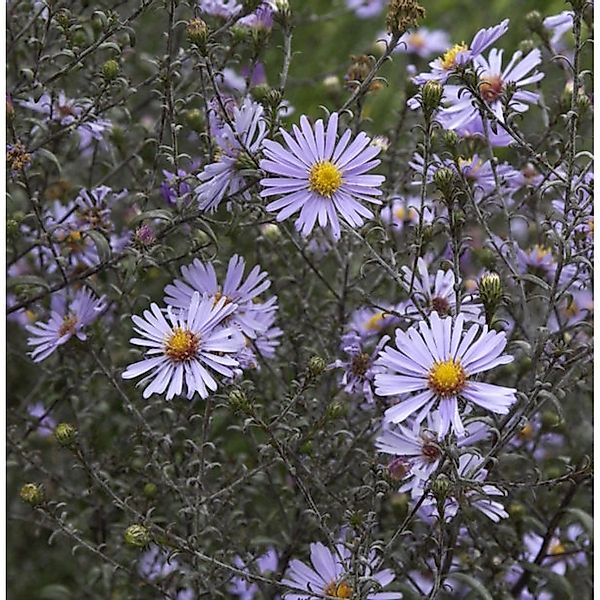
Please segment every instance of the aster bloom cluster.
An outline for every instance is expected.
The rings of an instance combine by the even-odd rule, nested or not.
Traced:
[[[271,286],[266,272],[261,272],[258,266],[254,267],[243,282],[245,261],[236,255],[230,259],[223,286],[219,286],[213,265],[196,260],[192,265],[182,268],[183,280],[177,279],[165,288],[166,310],[154,303],[143,313],[143,317],[133,316],[134,330],[140,336],[130,339],[132,344],[146,348],[146,358],[129,366],[123,373],[123,378],[132,379],[145,375],[141,382],[144,387],[143,397],[148,398],[154,394],[166,394],[167,401],[184,393],[189,400],[197,394],[204,399],[217,390],[216,376],[232,379],[242,360],[244,367],[256,366],[254,352],[245,348],[253,340],[258,353],[265,358],[272,357],[282,331],[273,326],[277,309],[276,296],[260,303],[257,297]]]
[[[396,0],[212,0],[99,3],[7,0],[6,194],[7,324],[8,579],[11,596],[22,598],[288,599],[560,600],[592,596],[593,281],[594,233],[592,3],[580,0],[487,3]]]

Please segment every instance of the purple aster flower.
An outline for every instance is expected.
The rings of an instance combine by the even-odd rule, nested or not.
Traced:
[[[470,61],[480,56],[482,52],[489,47],[503,35],[505,34],[508,29],[509,20],[507,19],[497,25],[486,29],[481,29],[475,36],[469,45],[464,43],[456,44],[445,52],[441,57],[436,59],[429,64],[431,71],[428,73],[423,73],[414,77],[414,82],[419,85],[423,85],[426,81],[433,80],[438,81],[443,84],[453,72],[459,67],[463,66]]]
[[[504,122],[505,103],[503,99],[508,85],[514,86],[516,90],[511,96],[508,104],[511,110],[521,113],[528,111],[528,105],[537,103],[540,94],[522,89],[525,86],[538,82],[544,77],[543,73],[536,71],[532,72],[541,62],[541,52],[536,48],[524,57],[521,51],[515,53],[507,66],[502,70],[502,50],[492,49],[489,54],[489,61],[480,56],[475,59],[475,67],[478,73],[480,95],[500,123]],[[449,129],[457,129],[472,121],[481,121],[480,113],[472,94],[459,86],[446,86],[444,99],[449,105],[440,110],[438,117],[439,122]]]
[[[259,588],[257,584],[248,581],[241,576],[237,576],[232,579],[231,583],[228,587],[228,592],[242,600],[254,600],[259,592]],[[277,551],[271,547],[266,553],[258,557],[255,561],[258,572],[262,574],[273,573],[277,572],[279,560]],[[248,565],[238,556],[234,556],[234,563],[235,566],[249,573]],[[281,597],[276,594],[275,598]]]
[[[39,362],[47,358],[60,346],[66,343],[74,336],[83,342],[88,338],[84,330],[101,315],[106,307],[105,297],[98,298],[86,288],[82,288],[76,292],[72,302],[68,302],[66,292],[59,292],[53,295],[50,320],[46,323],[39,321],[32,325],[27,325],[26,329],[33,335],[28,338],[28,343],[33,349],[30,354],[34,362]]]
[[[224,123],[220,126],[219,134],[216,139],[221,151],[221,155],[217,161],[206,166],[197,177],[202,183],[194,189],[201,210],[212,211],[216,210],[226,195],[232,196],[240,192],[245,199],[250,197],[248,191],[244,189],[246,185],[246,180],[239,172],[244,169],[243,162],[253,161],[253,157],[261,148],[266,132],[266,124],[263,118],[263,107],[249,98],[245,98],[241,108],[233,107],[231,120],[233,127],[228,123]]]
[[[381,13],[388,0],[346,0],[346,4],[349,10],[353,11],[357,16],[363,19],[367,19],[376,16]]]
[[[348,333],[344,337],[342,343],[351,343],[355,335],[357,335],[364,340],[378,335],[386,328],[393,325],[397,325],[399,321],[395,315],[387,310],[394,310],[398,307],[389,306],[385,303],[381,303],[382,309],[371,307],[362,307],[354,311],[347,326]]]
[[[390,338],[386,335],[382,337],[372,352],[366,352],[359,335],[355,333],[344,336],[344,344],[343,351],[348,357],[344,360],[339,359],[332,363],[331,368],[340,368],[344,370],[341,380],[341,384],[347,394],[363,396],[368,403],[374,403],[373,391],[372,387],[375,375],[379,370],[374,364],[376,357]]]
[[[423,219],[424,223],[431,223],[434,216],[431,207],[427,205],[421,207],[421,201],[419,197],[412,196],[402,197],[393,198],[390,203],[382,208],[380,215],[382,221],[392,227],[395,232],[400,234],[406,225],[416,225],[419,221],[419,211],[424,210]]]
[[[506,493],[496,486],[484,483],[489,471],[482,467],[483,459],[475,454],[465,453],[460,456],[457,472],[459,477],[477,482],[477,489],[460,490],[456,495],[452,489],[444,502],[443,513],[444,521],[449,522],[456,516],[460,507],[466,504],[470,507],[477,510],[494,522],[498,522],[502,519],[507,518],[508,514],[501,503],[493,498],[505,497]],[[428,522],[441,516],[438,511],[439,505],[437,500],[430,491],[426,491],[426,481],[421,479],[412,489],[411,499],[416,502],[425,494],[426,495],[418,514]]]
[[[454,288],[456,280],[453,270],[444,271],[440,269],[433,275],[429,275],[427,264],[423,258],[419,257],[415,273],[407,266],[402,266],[402,280],[403,286],[407,292],[411,292],[411,281],[412,283],[412,295],[405,308],[406,313],[415,316],[421,311],[428,313],[435,311],[441,316],[456,315],[456,294]],[[460,310],[466,320],[484,322],[483,306],[475,301],[471,295],[461,298],[461,306]]]
[[[267,211],[277,212],[277,220],[281,222],[300,210],[300,214],[294,225],[305,237],[312,231],[317,221],[322,228],[328,225],[335,239],[340,237],[339,213],[350,226],[361,226],[364,218],[372,218],[373,214],[359,200],[375,204],[381,203],[376,197],[382,193],[379,187],[384,180],[383,176],[366,174],[381,162],[373,158],[381,151],[379,147],[370,145],[370,139],[363,131],[350,143],[352,133],[348,128],[338,141],[337,137],[338,113],[333,113],[329,118],[326,129],[320,118],[312,128],[306,116],[300,118],[300,128],[293,126],[294,137],[280,129],[287,147],[267,139],[264,143],[264,153],[266,157],[260,164],[261,168],[273,176],[261,180],[261,197],[283,196],[267,205]]]
[[[223,321],[234,312],[237,306],[222,297],[215,302],[216,298],[194,292],[186,309],[177,311],[170,307],[166,309],[168,321],[156,304],[152,303],[149,310],[144,311],[144,318],[133,315],[134,329],[141,337],[130,339],[132,344],[147,347],[146,358],[127,367],[121,376],[125,379],[132,379],[149,372],[139,384],[147,384],[142,397],[147,398],[154,394],[166,394],[167,401],[182,394],[184,382],[187,388],[187,398],[191,399],[197,393],[204,399],[218,388],[211,370],[225,377],[233,377],[233,369],[239,363],[227,354],[236,354],[244,343],[236,327],[223,327]]]
[[[229,261],[224,283],[220,286],[212,263],[202,263],[199,259],[195,259],[192,264],[181,268],[182,280],[177,279],[165,288],[165,303],[176,308],[185,309],[189,304],[193,294],[197,292],[211,296],[216,300],[224,299],[227,304],[235,304],[235,309],[231,313],[229,322],[241,330],[244,335],[255,339],[258,333],[264,333],[271,325],[265,321],[265,315],[277,311],[276,296],[271,297],[265,302],[258,302],[258,296],[269,288],[271,283],[266,272],[261,270],[258,265],[253,268],[244,282],[245,260],[235,254]]]
[[[386,371],[375,376],[376,393],[380,396],[395,396],[416,392],[420,392],[390,408],[385,413],[385,422],[399,423],[418,411],[417,419],[421,421],[434,406],[439,406],[441,418],[440,434],[445,435],[450,428],[459,435],[463,435],[464,429],[458,406],[458,398],[498,414],[506,414],[515,399],[516,389],[476,381],[471,377],[500,365],[512,362],[513,356],[501,354],[506,346],[506,337],[504,333],[489,331],[487,327],[474,324],[464,332],[465,317],[460,313],[453,322],[453,317],[440,318],[435,311],[430,317],[430,324],[424,321],[404,332],[396,329],[396,349],[387,346],[380,354],[378,362]]]
[[[412,54],[423,58],[427,58],[433,54],[445,51],[450,45],[450,40],[447,32],[440,30],[435,30],[431,31],[425,27],[404,33],[399,39],[399,43],[394,52]]]
[[[154,581],[165,578],[171,575],[179,569],[179,562],[174,558],[169,559],[168,553],[162,550],[157,545],[152,544],[149,549],[140,556],[138,563],[138,571],[141,577],[149,581]]]
[[[290,587],[291,591],[284,593],[284,599],[289,600],[313,600],[327,597],[342,598],[351,598],[353,593],[351,585],[353,580],[352,569],[351,553],[342,542],[336,544],[334,551],[317,542],[310,545],[310,566],[296,559],[292,559],[288,570],[282,584]],[[364,576],[376,581],[382,588],[390,584],[396,577],[390,569],[379,570],[380,562],[375,553],[371,552],[366,563],[361,563],[364,570]],[[368,592],[365,598],[369,600],[400,600],[403,594],[395,592]]]
[[[594,304],[594,300],[592,292],[586,289],[571,291],[568,296],[563,296],[549,319],[548,326],[551,331],[556,331],[564,327],[570,327],[590,318],[593,314]]]
[[[35,424],[34,428],[36,433],[42,437],[49,437],[53,432],[56,425],[55,419],[49,414],[49,410],[41,402],[37,402],[28,406],[27,409],[28,414],[35,420]]]
[[[254,29],[269,31],[273,28],[273,10],[268,2],[262,2],[253,13],[239,20],[238,24],[244,26]]]
[[[563,11],[559,14],[547,17],[543,21],[543,26],[551,32],[550,45],[553,50],[558,53],[564,50],[564,45],[561,41],[564,35],[573,29],[573,11]]]
[[[192,188],[190,184],[183,180],[189,174],[183,169],[178,169],[176,174],[172,172],[165,170],[162,171],[165,177],[165,181],[161,184],[160,189],[161,194],[167,204],[175,205],[178,199],[183,197],[192,192]],[[182,181],[177,182],[178,179]]]
[[[235,0],[199,0],[199,5],[200,11],[208,15],[220,17],[224,19],[228,19],[239,14],[242,10],[242,6]]]
[[[416,484],[418,479],[427,480],[439,465],[442,454],[441,445],[445,436],[440,435],[442,419],[438,411],[428,414],[426,426],[416,420],[409,426],[403,425],[385,425],[376,439],[375,446],[379,452],[394,456],[396,460],[401,458],[405,471],[403,485],[399,492],[409,491]],[[490,431],[487,425],[479,421],[474,421],[465,426],[464,437],[459,438],[457,447],[467,447],[490,436]]]

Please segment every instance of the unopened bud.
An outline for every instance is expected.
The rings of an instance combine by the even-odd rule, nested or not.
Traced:
[[[199,132],[203,131],[204,125],[204,119],[202,113],[199,109],[191,109],[185,113],[185,117],[188,124],[192,130]]]
[[[324,359],[319,356],[315,355],[309,359],[307,367],[310,376],[315,378],[321,375],[325,370],[327,365]]]
[[[231,391],[228,397],[229,404],[234,413],[249,413],[251,406],[246,395],[242,389],[236,389]]]
[[[134,239],[136,243],[140,246],[145,247],[149,247],[155,244],[156,240],[156,235],[153,228],[148,224],[141,224],[136,230],[134,235]]]
[[[436,499],[438,503],[443,503],[446,499],[451,489],[452,485],[451,481],[444,473],[438,475],[431,485],[431,490]]]
[[[429,81],[424,84],[421,92],[422,100],[422,107],[425,115],[430,116],[439,108],[444,93],[442,85],[435,81]]]
[[[68,447],[72,445],[75,441],[77,436],[77,430],[73,425],[64,422],[57,425],[54,431],[54,436],[57,441],[60,445],[64,447]]]
[[[26,503],[31,505],[36,506],[44,502],[44,494],[42,486],[40,484],[32,483],[27,483],[21,487],[19,494],[21,499]]]
[[[507,511],[510,517],[515,520],[521,520],[525,516],[526,512],[526,507],[522,504],[518,502],[512,502],[509,506]]]
[[[334,402],[328,406],[327,411],[327,417],[332,420],[334,420],[340,417],[344,414],[345,410],[344,405],[339,402]]]
[[[268,224],[261,225],[260,228],[262,235],[267,239],[271,241],[277,241],[281,236],[281,231],[278,225],[274,223],[266,223]]]
[[[156,496],[158,489],[155,483],[149,482],[144,485],[143,491],[143,495],[148,498],[152,498]]]
[[[443,167],[434,172],[433,181],[435,186],[442,194],[444,198],[448,199],[452,197],[454,188],[455,176],[454,172],[449,167]]]
[[[552,411],[545,411],[542,415],[542,428],[547,431],[547,430],[551,430],[556,428],[560,426],[562,422],[559,415]]]
[[[401,457],[395,457],[388,463],[387,468],[388,473],[391,479],[397,481],[401,481],[409,474],[411,469],[410,464],[408,461]]]
[[[151,539],[150,533],[147,528],[141,525],[134,524],[127,528],[124,533],[124,539],[127,544],[133,547],[140,548],[144,548],[150,543]]]
[[[486,320],[489,326],[490,325],[496,311],[502,300],[503,292],[501,279],[497,273],[492,272],[483,275],[479,283],[478,289],[480,298],[484,306],[486,316]]]
[[[324,78],[322,84],[327,92],[332,93],[339,93],[341,90],[341,83],[339,77],[335,75],[331,75]]]
[[[453,130],[446,130],[443,134],[443,141],[447,148],[453,149],[457,146],[460,141],[460,138],[457,133]]]
[[[208,28],[205,22],[201,18],[196,18],[189,21],[186,28],[186,35],[188,40],[200,48],[204,48],[208,37]]]
[[[526,39],[528,40],[523,40],[519,45],[519,49],[523,54],[527,54],[531,51],[536,48],[536,45],[534,41],[530,39]]]
[[[103,64],[102,69],[102,76],[108,81],[112,81],[119,75],[120,67],[119,62],[113,59],[109,59]]]
[[[543,24],[543,18],[540,12],[536,10],[530,12],[526,15],[525,20],[527,26],[531,31],[539,34],[545,31]]]

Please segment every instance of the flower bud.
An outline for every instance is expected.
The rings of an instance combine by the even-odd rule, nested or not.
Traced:
[[[442,135],[444,144],[450,149],[456,148],[460,141],[458,134],[453,130],[445,130]]]
[[[251,409],[251,405],[244,391],[240,389],[236,389],[231,391],[228,397],[229,404],[233,412],[238,413],[249,413]]]
[[[444,93],[443,88],[437,81],[429,81],[424,84],[421,91],[422,103],[422,107],[425,114],[430,117],[439,107]]]
[[[334,402],[327,407],[327,417],[332,420],[337,419],[343,415],[345,411],[345,408],[343,404],[339,402]]]
[[[263,236],[270,241],[274,241],[278,240],[281,236],[281,231],[278,225],[274,223],[268,223],[262,225],[259,227]]]
[[[390,0],[386,17],[386,23],[387,31],[393,35],[400,35],[407,31],[410,27],[416,27],[421,19],[425,16],[425,9],[415,0]]]
[[[478,287],[479,291],[479,295],[484,306],[486,316],[486,320],[489,326],[490,325],[496,311],[502,300],[503,290],[501,280],[498,274],[493,271],[482,276]]]
[[[208,36],[208,28],[205,22],[199,18],[194,18],[187,23],[186,32],[187,39],[201,49],[205,47]]]
[[[36,506],[44,502],[44,494],[43,489],[41,485],[36,483],[27,483],[21,487],[19,494],[21,499],[26,503],[31,505]]]
[[[339,77],[335,75],[331,75],[323,78],[322,84],[327,92],[333,94],[341,92],[341,83]]]
[[[534,41],[530,39],[526,39],[528,40],[523,40],[519,45],[519,49],[523,54],[527,54],[536,48],[536,45]]]
[[[143,247],[149,247],[153,245],[156,241],[156,236],[153,228],[148,224],[141,224],[136,230],[134,235],[134,239],[137,244]]]
[[[518,502],[512,502],[509,506],[507,511],[510,517],[515,520],[521,520],[526,514],[526,507],[522,504]]]
[[[102,74],[106,81],[112,81],[118,76],[120,69],[119,62],[113,59],[109,59],[103,64],[102,69]]]
[[[327,366],[325,360],[319,356],[315,355],[310,358],[307,366],[308,372],[311,377],[315,378],[319,376],[323,373]]]
[[[147,528],[141,525],[134,524],[127,528],[124,533],[124,539],[127,544],[133,547],[140,548],[144,548],[150,543],[151,539],[150,533]]]
[[[446,199],[451,198],[454,190],[455,174],[449,167],[443,167],[434,172],[433,178],[433,183]]]
[[[75,441],[77,436],[77,430],[74,426],[69,423],[64,422],[57,425],[54,431],[54,436],[57,441],[60,445],[64,447],[68,447],[72,445]]]
[[[543,18],[540,12],[536,10],[533,10],[526,15],[525,20],[528,27],[532,32],[538,33],[542,33],[545,31],[543,23]]]
[[[562,421],[559,415],[552,411],[545,411],[542,415],[542,428],[547,431],[557,428],[561,425]]]
[[[443,503],[446,499],[451,489],[452,485],[451,481],[446,475],[442,473],[432,482],[431,486],[431,490],[436,499],[438,504]]]
[[[158,489],[155,483],[149,482],[144,485],[143,491],[143,495],[147,498],[152,498],[156,496]]]
[[[387,466],[387,470],[388,474],[392,480],[399,481],[403,480],[410,472],[412,470],[408,461],[401,457],[396,457],[391,459]]]
[[[185,113],[185,118],[187,122],[191,129],[197,132],[202,132],[204,128],[204,120],[202,112],[198,109],[191,109]]]

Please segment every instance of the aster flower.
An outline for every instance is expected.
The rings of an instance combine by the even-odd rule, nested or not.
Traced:
[[[53,432],[56,425],[56,420],[49,414],[51,409],[47,409],[41,402],[37,402],[28,406],[27,411],[30,417],[35,420],[35,432],[42,437],[49,437]]]
[[[416,225],[419,221],[419,211],[424,210],[423,219],[424,223],[431,223],[434,216],[431,207],[427,205],[421,207],[421,198],[414,196],[409,196],[404,198],[402,197],[393,198],[390,203],[382,208],[380,215],[382,221],[394,229],[397,234],[400,234],[406,225]]]
[[[429,64],[431,71],[428,73],[423,73],[413,78],[416,84],[421,85],[430,80],[434,80],[444,84],[449,76],[458,68],[465,65],[470,61],[480,56],[482,52],[489,47],[502,36],[505,34],[508,29],[509,20],[506,19],[498,25],[478,31],[469,45],[464,43],[456,44],[447,50],[441,57],[436,59]]]
[[[405,33],[400,37],[398,45],[396,47],[395,52],[411,54],[418,56],[422,58],[426,58],[434,54],[445,51],[450,45],[450,40],[447,32],[440,30],[430,30],[423,27]]]
[[[400,488],[401,492],[411,490],[418,480],[427,480],[439,465],[442,454],[441,446],[444,436],[440,434],[442,419],[437,410],[427,416],[426,425],[415,419],[410,426],[385,424],[375,441],[376,448],[379,452],[393,456],[395,461],[401,460],[404,471],[402,478],[404,485]],[[458,439],[457,444],[459,448],[468,447],[489,436],[489,427],[482,422],[474,421],[466,426],[464,436]],[[390,471],[393,471],[395,465],[393,461]]]
[[[386,371],[375,376],[376,394],[386,397],[418,392],[409,398],[388,409],[385,414],[386,422],[399,423],[419,410],[417,420],[422,420],[430,410],[438,405],[441,418],[440,434],[445,435],[450,428],[459,435],[463,435],[464,429],[458,406],[458,398],[498,414],[506,414],[515,399],[515,389],[473,380],[473,376],[512,361],[514,357],[502,354],[506,344],[506,334],[489,331],[487,327],[474,324],[464,332],[465,317],[460,313],[453,322],[453,317],[440,318],[436,311],[430,315],[430,324],[424,321],[404,332],[396,329],[396,349],[387,347],[381,352],[377,362]]]
[[[236,576],[231,581],[228,587],[228,592],[241,600],[252,600],[257,597],[259,590],[258,585],[247,580],[240,576]],[[279,560],[278,553],[274,548],[270,548],[266,553],[258,557],[254,562],[259,573],[264,574],[277,572]],[[238,568],[248,573],[250,572],[248,566],[240,556],[234,556],[234,565]],[[279,599],[279,594],[274,597]]]
[[[288,570],[282,584],[290,587],[293,591],[284,593],[284,599],[289,600],[313,600],[327,597],[344,598],[351,598],[353,593],[351,583],[353,579],[351,569],[351,553],[343,543],[336,544],[334,551],[318,542],[310,544],[310,553],[311,567],[296,559],[292,559]],[[373,551],[364,566],[365,570],[364,576],[373,580],[383,587],[389,585],[396,577],[390,569],[379,570],[379,561]],[[403,597],[401,593],[393,592],[369,592],[366,596],[366,600],[398,600]]]
[[[300,128],[293,126],[294,137],[281,130],[287,148],[268,139],[264,143],[265,159],[260,162],[261,169],[275,176],[261,179],[261,196],[268,197],[278,195],[283,197],[270,203],[266,207],[268,211],[277,213],[277,220],[281,222],[300,210],[295,227],[306,236],[312,231],[317,221],[321,227],[329,227],[335,239],[340,237],[339,213],[350,226],[361,227],[364,218],[372,218],[374,214],[359,201],[381,204],[376,197],[382,193],[379,187],[384,180],[383,176],[366,174],[380,163],[374,159],[380,151],[379,147],[371,145],[369,137],[362,131],[350,144],[352,134],[349,129],[337,140],[338,114],[333,112],[325,126],[320,118],[312,128],[305,115],[300,118]]]
[[[187,182],[183,180],[189,174],[183,169],[178,169],[176,174],[167,170],[162,171],[165,178],[160,187],[160,191],[163,198],[168,204],[175,205],[178,199],[186,196],[192,192],[192,186]],[[178,179],[182,181],[177,182]]]
[[[381,13],[388,0],[346,0],[346,6],[358,16],[359,18],[366,19],[376,16]]]
[[[374,365],[374,361],[381,350],[390,338],[386,335],[381,338],[372,352],[367,352],[363,346],[360,336],[354,332],[344,337],[344,344],[343,351],[348,357],[344,360],[339,359],[332,363],[331,368],[340,368],[344,370],[341,380],[344,390],[347,394],[363,396],[368,403],[374,403],[372,386],[374,381],[375,374],[378,370]]]
[[[52,298],[51,316],[47,323],[39,321],[32,325],[27,325],[26,329],[33,335],[28,338],[28,343],[33,349],[30,355],[35,362],[39,362],[45,359],[74,336],[83,342],[88,338],[84,330],[101,315],[106,307],[105,297],[98,298],[86,288],[82,288],[76,292],[72,302],[68,302],[65,292],[56,293]]]
[[[427,313],[434,311],[443,316],[456,314],[456,294],[454,288],[456,280],[454,273],[451,269],[444,271],[440,269],[433,275],[429,275],[427,264],[423,258],[419,257],[415,273],[407,266],[402,266],[402,284],[407,292],[411,292],[411,282],[412,284],[412,293],[410,301],[406,305],[405,310],[407,314],[416,315],[423,311]],[[473,297],[469,295],[461,299],[461,311],[466,319],[480,322],[484,322],[483,306],[475,302]]]
[[[556,52],[561,52],[566,48],[562,42],[563,36],[573,28],[573,11],[562,11],[560,14],[547,17],[543,20],[543,26],[552,33],[549,42],[552,49]]]
[[[149,348],[146,353],[147,358],[128,366],[121,376],[125,379],[132,379],[149,372],[140,383],[147,384],[143,393],[144,398],[165,393],[167,401],[183,393],[184,382],[187,389],[186,397],[191,400],[196,393],[204,399],[218,388],[211,370],[225,377],[233,377],[233,368],[239,364],[230,355],[239,351],[243,343],[237,328],[222,326],[223,321],[235,311],[237,306],[223,297],[217,300],[212,297],[194,292],[186,309],[177,311],[171,307],[167,308],[168,321],[156,304],[152,303],[149,310],[144,311],[144,318],[132,316],[135,332],[142,337],[130,339],[132,344]]]
[[[398,324],[399,320],[392,312],[387,312],[398,308],[384,303],[379,304],[383,309],[372,307],[362,307],[355,310],[352,314],[349,322],[347,326],[347,332],[342,340],[342,344],[351,343],[356,334],[363,340],[379,335],[383,330],[392,325]]]
[[[165,578],[173,574],[179,569],[179,562],[174,558],[169,559],[168,553],[160,549],[161,548],[153,543],[140,557],[138,563],[138,571],[141,577],[149,581],[154,581]]]
[[[265,332],[271,324],[265,316],[277,310],[276,297],[271,297],[265,302],[258,302],[258,296],[269,288],[271,283],[266,272],[261,270],[258,265],[253,268],[244,281],[245,260],[235,254],[229,261],[224,283],[220,286],[212,263],[203,263],[196,258],[191,265],[181,267],[182,279],[176,279],[165,288],[165,301],[168,305],[182,309],[187,308],[194,293],[206,294],[218,300],[224,298],[226,303],[235,303],[235,310],[231,312],[230,323],[239,328],[247,338],[256,338],[257,334]]]
[[[505,102],[503,101],[508,84],[517,89],[511,94],[508,104],[509,108],[516,112],[523,113],[528,110],[528,105],[537,103],[540,94],[522,89],[526,86],[538,82],[544,77],[543,73],[534,70],[541,62],[541,52],[535,48],[524,57],[521,51],[516,52],[506,67],[502,70],[502,62],[503,50],[492,49],[489,54],[489,61],[480,56],[475,59],[475,67],[477,71],[479,80],[479,93],[481,97],[500,123],[504,123]],[[449,129],[457,129],[472,121],[480,121],[481,117],[477,106],[471,93],[458,86],[446,86],[444,100],[449,105],[439,111],[438,119],[441,124]]]
[[[228,19],[239,14],[242,10],[242,5],[237,2],[237,0],[200,0],[199,5],[200,11],[208,15],[220,17],[224,19]]]
[[[263,118],[264,107],[247,97],[240,108],[236,106],[232,107],[231,125],[227,122],[216,125],[219,130],[215,137],[220,149],[220,156],[218,160],[206,166],[197,177],[202,183],[194,189],[201,210],[210,211],[215,211],[226,196],[232,196],[241,192],[244,199],[250,198],[246,189],[246,180],[239,172],[253,163],[253,156],[261,149],[266,132],[266,124]],[[213,120],[210,127],[214,129],[217,121]]]

